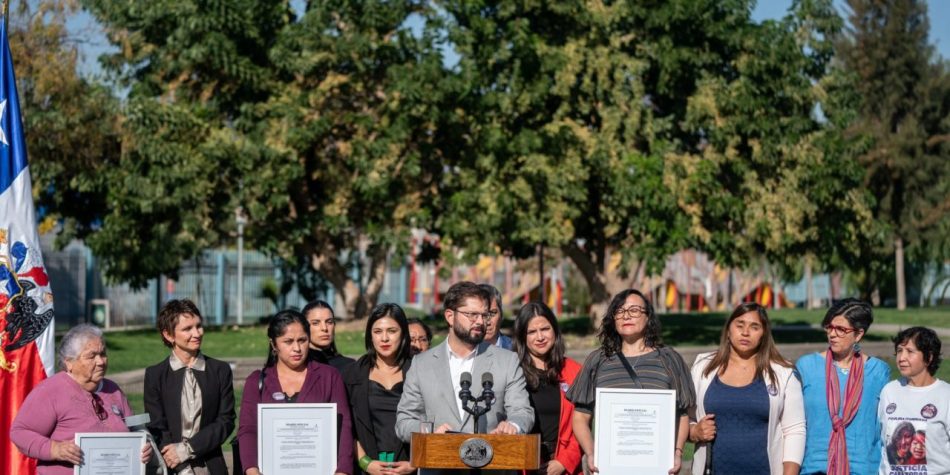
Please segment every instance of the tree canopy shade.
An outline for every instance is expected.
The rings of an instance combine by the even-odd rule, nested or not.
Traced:
[[[897,287],[896,296],[899,309],[906,306],[904,283],[904,248],[918,259],[946,259],[948,221],[950,217],[950,80],[945,64],[934,62],[933,50],[927,40],[929,26],[926,3],[918,0],[849,0],[849,28],[837,44],[841,68],[851,76],[851,84],[860,99],[856,106],[857,113],[847,131],[865,138],[866,146],[858,158],[865,171],[863,185],[876,197],[871,212],[874,220],[884,227],[888,239],[879,241],[866,258],[854,264],[864,277],[861,283],[865,293],[877,290],[890,273],[882,271],[893,252]]]
[[[147,2],[81,1],[105,27],[119,51],[101,58],[107,71],[129,94],[119,101],[107,89],[77,78],[57,23],[38,15],[21,42],[49,56],[17,56],[27,66],[24,113],[46,205],[66,222],[64,237],[84,237],[111,277],[140,286],[158,274],[176,275],[180,262],[233,240],[235,208],[247,211],[249,244],[285,261],[287,269],[313,269],[329,281],[346,303],[345,314],[360,317],[376,302],[388,259],[406,253],[412,228],[438,233],[443,244],[471,256],[483,253],[531,257],[539,246],[557,249],[572,260],[589,286],[594,315],[602,313],[610,296],[625,287],[645,285],[643,276],[661,269],[670,254],[689,247],[706,251],[717,263],[740,267],[766,260],[792,273],[802,260],[860,269],[873,288],[885,275],[888,235],[926,259],[948,254],[947,95],[946,67],[932,64],[925,39],[926,17],[916,2],[888,2],[900,6],[882,17],[880,2],[853,1],[855,27],[841,38],[842,21],[829,0],[798,0],[782,21],[751,21],[752,0],[671,0],[663,2],[480,0],[333,0],[304,2],[298,11],[285,0],[158,0]],[[453,48],[460,61],[447,68],[441,49]]]
[[[97,233],[87,239],[111,276],[140,285],[158,273],[175,275],[181,260],[230,240],[234,209],[242,206],[248,214],[248,243],[299,268],[303,259],[330,282],[346,302],[346,315],[363,315],[374,302],[381,287],[389,252],[406,248],[410,227],[426,227],[430,221],[435,183],[441,173],[438,127],[453,110],[442,107],[444,70],[430,30],[414,36],[406,25],[408,16],[426,11],[424,1],[325,1],[308,3],[299,19],[284,1],[168,1],[120,3],[90,0],[85,4],[108,29],[120,52],[105,58],[105,63],[131,94],[123,112],[123,147],[116,166],[104,180],[110,207]]]

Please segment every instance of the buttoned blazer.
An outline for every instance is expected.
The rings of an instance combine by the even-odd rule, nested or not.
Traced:
[[[230,364],[205,356],[206,365],[204,371],[194,371],[195,379],[201,391],[202,411],[200,429],[189,441],[195,455],[194,464],[206,466],[213,475],[228,474],[221,447],[235,428],[233,380]],[[181,401],[185,370],[173,371],[167,358],[160,363],[147,368],[145,373],[143,398],[145,409],[151,419],[147,426],[159,448],[182,441],[181,414]]]
[[[458,396],[452,379],[448,361],[447,341],[414,357],[403,387],[403,393],[398,406],[396,424],[396,435],[408,443],[412,433],[419,431],[420,421],[432,422],[435,429],[446,422],[455,430],[469,433],[473,432],[472,418],[466,413],[460,414],[456,403]],[[534,423],[534,411],[531,406],[522,371],[515,353],[484,342],[476,348],[477,353],[472,368],[472,396],[480,396],[482,389],[482,374],[491,373],[494,381],[493,388],[496,400],[490,411],[479,419],[479,433],[487,433],[496,427],[500,421],[507,420],[517,425],[524,431],[530,431]]]

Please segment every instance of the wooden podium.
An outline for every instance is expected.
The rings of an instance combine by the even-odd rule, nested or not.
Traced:
[[[444,434],[435,434],[413,433],[411,440],[411,463],[414,467],[429,469],[466,469],[479,468],[485,470],[538,470],[540,463],[540,438],[539,434],[519,435],[487,434],[464,434],[460,433]],[[463,462],[460,451],[462,444],[471,439],[481,439],[489,444],[493,455],[489,463],[481,467],[472,467]]]

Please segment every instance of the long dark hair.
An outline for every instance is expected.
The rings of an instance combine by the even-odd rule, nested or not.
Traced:
[[[724,372],[728,366],[732,349],[728,333],[731,323],[736,319],[750,312],[756,313],[763,328],[763,334],[756,352],[755,362],[756,368],[756,379],[764,374],[768,375],[769,383],[777,382],[777,377],[771,365],[773,363],[786,367],[792,367],[791,363],[781,355],[773,340],[770,321],[765,308],[754,301],[737,306],[725,323],[722,329],[719,348],[704,369],[703,376],[705,377],[715,370]]]
[[[276,364],[277,358],[275,350],[276,344],[276,339],[283,335],[289,326],[295,323],[300,324],[309,341],[309,328],[308,323],[301,312],[291,309],[280,311],[272,317],[270,319],[267,331],[267,335],[270,342],[268,356],[264,367],[271,367]],[[309,352],[309,343],[307,349]]]
[[[330,313],[331,317],[334,321],[336,320],[335,313],[332,307],[328,302],[321,300],[315,300],[306,304],[301,312],[305,318],[311,310],[320,309],[327,309]],[[320,349],[328,359],[338,355],[339,353],[335,344],[335,331],[334,336],[329,346],[325,349]],[[309,331],[309,323],[305,328]]]
[[[396,321],[400,328],[401,332],[399,346],[396,355],[397,365],[401,367],[407,361],[411,358],[410,335],[409,337],[408,321],[403,309],[398,305],[394,303],[384,303],[376,306],[372,311],[368,318],[364,338],[364,343],[366,351],[366,355],[371,364],[376,368],[377,358],[377,354],[372,341],[372,327],[378,320],[388,317]]]
[[[537,389],[542,381],[554,384],[558,382],[560,373],[563,367],[565,359],[565,346],[557,320],[552,310],[542,302],[531,302],[521,307],[515,319],[514,330],[515,334],[514,349],[518,355],[527,385],[531,390]],[[554,333],[554,340],[552,348],[544,357],[546,367],[543,371],[535,367],[530,353],[527,349],[527,334],[529,323],[536,317],[543,317],[551,326]]]
[[[608,357],[621,352],[622,340],[615,326],[615,315],[630,295],[637,295],[643,300],[647,315],[647,321],[643,336],[646,348],[658,348],[662,347],[660,323],[650,300],[641,292],[635,289],[627,289],[614,296],[605,314],[602,318],[600,331],[598,335],[603,353]]]

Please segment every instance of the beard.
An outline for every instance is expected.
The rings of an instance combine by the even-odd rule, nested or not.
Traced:
[[[476,328],[474,325],[469,331],[460,325],[460,319],[457,315],[452,330],[456,337],[467,344],[475,346],[483,342],[485,337],[485,326],[480,327],[482,331],[479,335],[473,335],[470,330]]]

